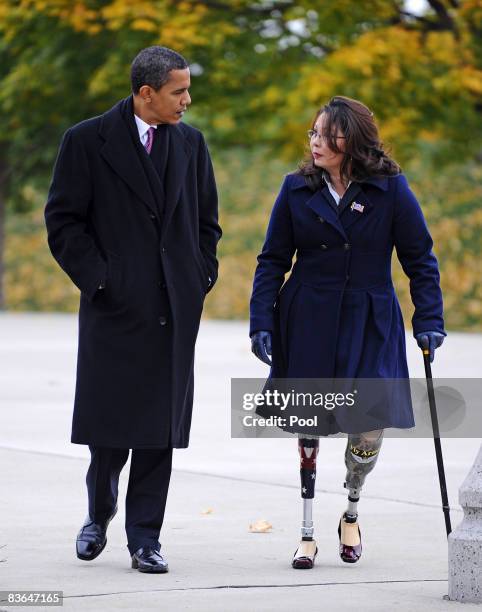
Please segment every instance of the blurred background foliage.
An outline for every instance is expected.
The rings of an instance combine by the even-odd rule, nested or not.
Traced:
[[[220,210],[224,236],[220,244],[220,280],[204,305],[206,317],[246,318],[252,278],[274,199],[285,173],[295,169],[305,150],[305,133],[318,107],[336,93],[360,99],[374,111],[384,143],[406,173],[426,215],[440,263],[447,329],[482,330],[481,248],[482,200],[481,166],[482,56],[482,0],[433,0],[416,3],[399,0],[322,0],[318,1],[218,0],[197,2],[165,0],[0,0],[0,254],[0,273],[4,278],[4,294],[0,291],[0,303],[12,310],[77,310],[79,293],[58,267],[47,249],[43,219],[43,206],[60,138],[65,128],[89,116],[100,114],[129,93],[129,65],[136,53],[145,46],[162,43],[183,53],[191,64],[193,103],[185,120],[204,131],[212,152],[220,195]],[[394,256],[395,282],[407,323],[412,313],[407,280]]]

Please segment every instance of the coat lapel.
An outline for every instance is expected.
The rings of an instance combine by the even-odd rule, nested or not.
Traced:
[[[372,204],[367,197],[362,188],[362,185],[358,182],[352,182],[340,201],[339,208],[339,214],[342,224],[346,230],[359,220],[370,213],[372,206]],[[355,203],[361,205],[354,207]]]
[[[121,106],[128,103],[129,98],[121,101],[103,115],[99,131],[105,142],[100,151],[102,156],[121,179],[125,181],[131,189],[153,212],[157,214],[157,206],[150,188],[148,180],[126,124],[121,113]]]
[[[346,230],[358,221],[371,213],[373,209],[373,204],[366,192],[365,185],[373,186],[383,191],[387,191],[389,187],[387,176],[374,176],[365,179],[360,182],[354,181],[350,186],[337,207],[332,197],[326,184],[320,189],[315,192],[305,203],[320,217],[334,227],[343,237],[348,242]],[[293,190],[306,189],[307,185],[304,177],[297,177]],[[353,201],[363,206],[363,210],[352,207]]]
[[[373,208],[373,204],[361,189],[360,193],[349,202],[347,203],[343,212],[342,222],[345,229],[347,229],[351,227],[361,219],[369,215]],[[355,208],[352,207],[354,203],[361,205]]]
[[[351,205],[353,201],[355,201],[358,194],[362,191],[360,183],[352,182],[347,189],[342,197],[338,206],[338,215],[341,216],[346,209]]]
[[[336,204],[333,202],[327,186],[322,189],[317,191],[306,201],[306,205],[310,207],[318,216],[331,225],[339,232],[346,241],[348,241],[344,228],[340,221],[336,208]]]
[[[167,156],[169,136],[167,129],[167,125],[163,124],[158,126],[154,136],[154,141],[150,155],[146,152],[140,140],[136,141],[136,146],[145,173],[149,181],[149,187],[156,203],[159,214],[159,221],[162,222],[164,212],[165,200],[165,190],[164,186],[165,178],[163,163],[167,165]],[[138,138],[137,126],[133,125],[132,127],[136,132],[134,136]],[[158,155],[159,151],[162,154]]]
[[[166,177],[164,218],[161,235],[161,240],[164,236],[180,197],[181,189],[183,185],[192,150],[189,144],[178,125],[169,125],[169,148],[167,166],[165,177]]]
[[[340,204],[340,208],[339,215],[343,215],[342,220],[344,228],[348,229],[357,222],[371,213],[373,209],[373,204],[366,192],[365,185],[371,185],[383,191],[387,191],[388,187],[388,179],[384,176],[374,176],[368,178],[361,182],[352,183],[349,189]],[[360,211],[360,207],[352,208],[354,201],[364,208]]]

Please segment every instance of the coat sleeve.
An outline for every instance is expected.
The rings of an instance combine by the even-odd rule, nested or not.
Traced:
[[[440,287],[440,277],[437,260],[432,250],[433,244],[422,210],[404,175],[400,175],[397,179],[397,187],[394,218],[393,224],[394,242],[398,258],[406,275],[410,280],[410,293],[415,308],[412,320],[413,336],[425,331],[437,331],[445,335],[444,326],[442,293]]]
[[[197,170],[199,213],[199,237],[200,249],[205,261],[209,276],[208,292],[213,288],[218,276],[217,244],[222,235],[222,231],[218,223],[218,200],[217,191],[212,163],[207,146],[204,139],[201,134],[201,139],[198,156],[198,166]]]
[[[70,127],[63,137],[55,164],[45,210],[45,219],[48,236],[48,243],[53,256],[75,284],[91,301],[101,281],[105,280],[107,273],[107,265],[97,247],[92,235],[89,231],[88,215],[92,192],[92,187],[87,156],[78,136]]]
[[[284,281],[285,275],[292,267],[292,261],[295,249],[291,216],[288,201],[288,175],[285,179],[273,207],[264,243],[261,254],[257,257],[258,263],[254,277],[252,294],[250,302],[250,335],[259,330],[273,331],[274,325],[274,306],[280,289]]]

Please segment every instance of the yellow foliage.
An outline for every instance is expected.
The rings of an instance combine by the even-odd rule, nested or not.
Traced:
[[[264,94],[264,99],[269,103],[277,103],[283,101],[285,94],[283,90],[279,87],[272,85],[265,89]]]
[[[235,126],[235,122],[232,117],[228,112],[224,113],[218,112],[212,121],[214,127],[221,132],[224,130],[232,130]]]
[[[134,19],[131,24],[131,28],[134,30],[155,31],[158,29],[156,24],[152,21],[150,21],[146,19]]]
[[[465,66],[460,69],[459,76],[459,82],[461,87],[467,90],[472,94],[478,96],[482,96],[482,71],[472,66]]]
[[[253,276],[257,263],[256,258],[261,249],[272,206],[285,173],[293,168],[280,162],[278,158],[270,158],[254,153],[249,156],[224,152],[223,157],[215,160],[215,172],[220,194],[220,221],[224,234],[219,246],[220,269],[218,282],[214,290],[209,294],[204,307],[204,317],[211,318],[247,318]],[[431,175],[422,172],[423,182],[411,185],[422,205],[434,242],[434,250],[439,261],[447,329],[465,329],[482,330],[482,288],[477,239],[482,235],[482,209],[472,204],[482,198],[482,188],[475,181],[476,173],[471,182],[457,176]],[[42,210],[37,210],[21,217],[15,216],[9,219],[6,248],[6,275],[5,282],[8,308],[14,310],[60,310],[76,311],[78,307],[78,291],[52,258],[47,245]],[[394,282],[399,296],[405,320],[408,325],[413,311],[409,290],[409,283],[394,254],[393,259]],[[436,188],[432,181],[443,182]],[[42,200],[40,193],[33,200]]]
[[[119,29],[127,24],[131,24],[137,20],[144,20],[158,26],[162,21],[168,17],[167,7],[165,2],[154,2],[142,0],[138,1],[134,0],[115,0],[102,8],[101,13],[103,20],[105,20],[107,27],[114,30]]]

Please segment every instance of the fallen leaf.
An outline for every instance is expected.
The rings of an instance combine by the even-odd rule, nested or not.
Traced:
[[[269,532],[272,528],[272,526],[268,521],[261,519],[262,520],[258,520],[253,523],[249,525],[249,531],[253,533],[265,533]]]

